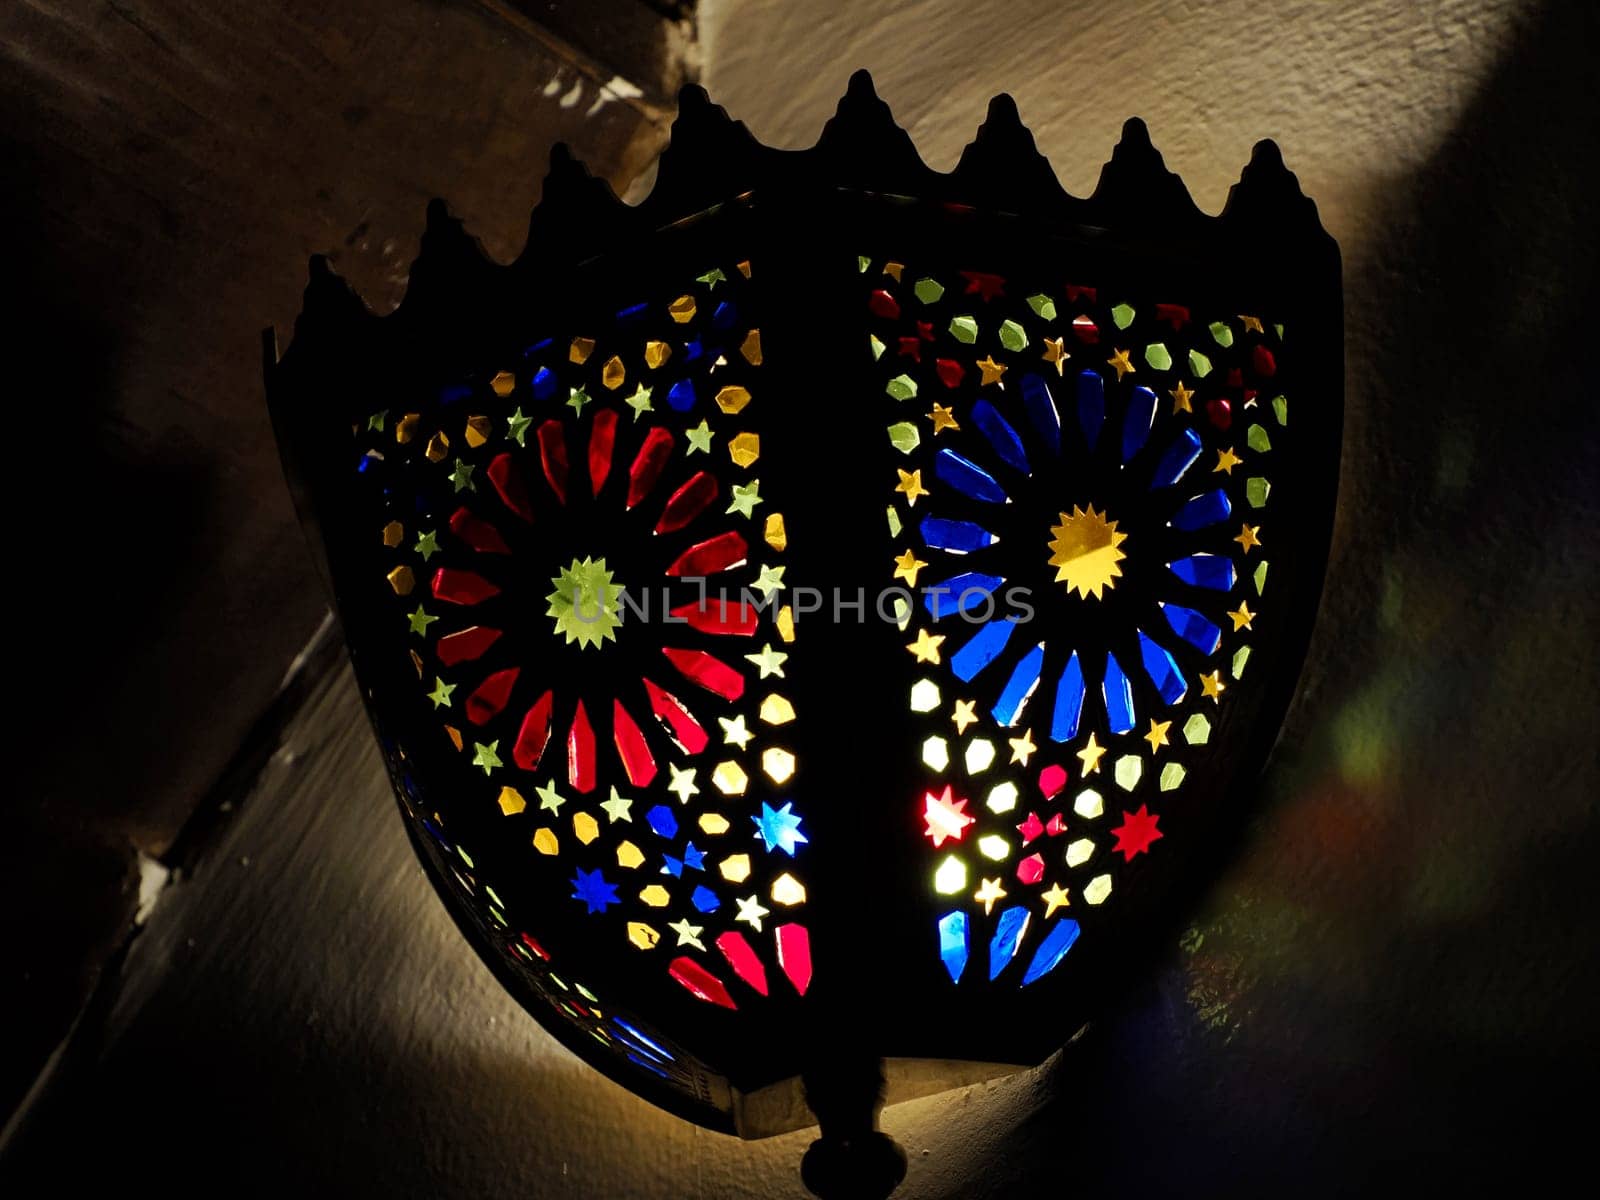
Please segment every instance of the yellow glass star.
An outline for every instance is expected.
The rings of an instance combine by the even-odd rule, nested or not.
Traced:
[[[667,790],[674,792],[678,797],[680,803],[687,803],[692,796],[698,794],[700,790],[694,781],[695,770],[681,768],[674,764],[668,764],[671,778],[671,782],[667,785]]]
[[[1230,475],[1233,468],[1242,462],[1242,458],[1234,453],[1231,447],[1218,451],[1218,460],[1213,469],[1213,473],[1223,472]]]
[[[1215,702],[1219,702],[1221,692],[1225,690],[1225,686],[1221,678],[1221,671],[1217,670],[1208,675],[1202,673],[1200,677],[1204,696],[1211,699]]]
[[[992,355],[981,360],[977,360],[975,364],[981,372],[980,386],[984,386],[994,383],[999,383],[1003,375],[1007,369],[1006,365],[997,363],[993,360]]]
[[[772,593],[783,588],[783,575],[786,568],[781,566],[775,568],[765,565],[759,567],[758,578],[750,585],[752,589],[761,592],[764,600],[771,598]]]
[[[930,494],[922,485],[920,469],[909,471],[896,468],[900,480],[895,490],[906,495],[908,499],[908,507],[914,506],[916,499],[920,496],[925,496]]]
[[[1241,533],[1233,539],[1243,547],[1244,553],[1248,554],[1249,550],[1262,544],[1259,538],[1259,527],[1253,527],[1246,524],[1241,527]]]
[[[745,750],[754,735],[747,727],[744,715],[740,714],[732,718],[717,717],[723,731],[725,743],[734,744],[738,746],[740,750]]]
[[[1060,886],[1059,883],[1053,883],[1051,887],[1041,894],[1041,898],[1046,904],[1045,916],[1047,920],[1054,912],[1058,908],[1069,904],[1068,891]]]
[[[893,578],[902,578],[906,580],[911,588],[915,588],[918,572],[929,564],[916,558],[913,551],[908,550],[895,558],[896,568]]]
[[[967,700],[957,700],[954,705],[954,711],[952,717],[958,733],[964,733],[968,726],[979,721],[975,709],[975,701]]]
[[[1234,632],[1244,629],[1251,629],[1251,624],[1256,614],[1249,611],[1247,603],[1242,601],[1239,608],[1228,613],[1234,624]]]
[[[1168,744],[1167,732],[1172,724],[1171,720],[1159,722],[1151,717],[1149,731],[1143,737],[1150,745],[1153,751]]]
[[[992,879],[983,879],[979,888],[975,894],[975,900],[984,905],[986,914],[992,913],[993,904],[1007,895],[1001,884],[999,877]]]
[[[1064,338],[1051,339],[1042,339],[1044,361],[1055,365],[1059,375],[1064,373],[1070,355],[1064,348]]]
[[[1014,764],[1019,763],[1026,767],[1030,756],[1037,751],[1037,746],[1033,743],[1030,730],[1024,730],[1021,736],[1008,739],[1012,753],[1010,762]]]
[[[1130,360],[1129,351],[1125,349],[1116,349],[1111,357],[1107,360],[1107,364],[1114,368],[1117,372],[1117,377],[1119,381],[1128,373],[1132,373],[1136,370]]]
[[[1098,772],[1100,760],[1106,752],[1106,748],[1099,746],[1092,731],[1083,750],[1075,752],[1082,762],[1082,772],[1084,776]]]
[[[935,403],[929,416],[933,423],[933,434],[936,435],[944,429],[959,430],[960,426],[954,417],[952,408]]]
[[[1172,389],[1169,394],[1173,401],[1173,413],[1184,412],[1192,412],[1191,400],[1195,394],[1193,390],[1187,388],[1181,379],[1176,388]]]
[[[931,635],[925,627],[919,631],[915,641],[907,645],[907,649],[914,655],[917,661],[937,664],[941,663],[940,647],[946,635]]]
[[[759,668],[759,678],[764,679],[770,676],[784,678],[783,665],[789,655],[785,652],[777,651],[768,642],[759,653],[743,655],[744,659]]]
[[[1242,323],[1244,330],[1248,332],[1264,333],[1262,322],[1258,317],[1240,314],[1239,318]]]

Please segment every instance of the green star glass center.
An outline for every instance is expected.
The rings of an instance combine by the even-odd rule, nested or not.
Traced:
[[[606,641],[614,641],[616,628],[621,624],[620,601],[623,587],[615,581],[603,558],[586,558],[575,560],[550,581],[554,590],[546,597],[548,604],[546,615],[554,618],[555,629],[569,645],[575,642],[582,648],[597,647]]]

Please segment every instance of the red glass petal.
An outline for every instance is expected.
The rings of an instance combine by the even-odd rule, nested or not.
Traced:
[[[451,516],[449,524],[453,533],[475,551],[488,553],[509,554],[511,550],[494,526],[473,514],[463,505]]]
[[[1066,284],[1065,289],[1066,299],[1070,302],[1075,302],[1081,299],[1086,299],[1091,303],[1097,303],[1097,289],[1093,287],[1087,287],[1078,285]]]
[[[715,943],[733,969],[737,976],[763,996],[768,995],[768,987],[763,964],[741,932],[730,930],[718,936]]]
[[[513,667],[503,669],[490,674],[468,697],[465,703],[465,712],[468,719],[474,725],[481,726],[500,713],[507,705],[513,687],[520,673],[520,668]]]
[[[596,786],[595,737],[582,700],[577,703],[575,714],[569,729],[567,741],[569,782],[577,790],[584,793],[592,792]]]
[[[588,448],[588,464],[593,495],[598,495],[608,477],[612,464],[617,414],[615,410],[603,409],[595,413]]]
[[[444,666],[452,666],[481,657],[501,636],[502,630],[475,625],[440,638],[436,646],[436,655]]]
[[[640,728],[618,699],[613,700],[613,737],[616,748],[630,783],[636,787],[647,787],[653,780],[657,772],[657,765]]]
[[[877,289],[869,296],[869,309],[875,315],[884,319],[893,320],[898,318],[900,314],[900,307],[896,299],[888,291],[881,289]]]
[[[737,699],[743,694],[745,682],[742,674],[705,651],[668,648],[663,648],[663,653],[684,676],[717,695],[730,700]]]
[[[812,965],[808,931],[804,926],[792,923],[779,926],[776,931],[779,964],[799,994],[804,995],[812,978]]]
[[[438,600],[460,605],[475,605],[500,593],[498,586],[474,572],[450,568],[440,568],[435,572],[432,582],[432,592]]]
[[[731,1009],[736,1009],[736,1005],[722,981],[708,970],[687,956],[680,956],[669,964],[669,974],[699,999]]]
[[[677,531],[685,526],[704,510],[718,495],[719,487],[715,477],[704,471],[699,471],[669,498],[655,527],[655,532],[659,534]]]
[[[702,577],[723,571],[746,561],[749,546],[737,531],[729,531],[691,546],[665,570],[668,576]]]
[[[552,703],[552,692],[547,690],[528,710],[523,719],[512,753],[516,765],[523,770],[532,771],[536,769],[548,744],[550,734]]]
[[[1266,346],[1257,344],[1253,349],[1252,364],[1256,373],[1264,377],[1274,376],[1276,368],[1275,357]]]
[[[941,382],[948,388],[957,388],[965,377],[965,369],[959,361],[948,359],[937,359],[935,365],[936,373]]]
[[[627,506],[630,510],[646,497],[655,485],[670,456],[674,442],[671,433],[662,427],[656,426],[649,430],[630,468]]]
[[[522,932],[519,937],[529,950],[545,961],[551,961],[551,955],[529,934]]]
[[[699,754],[709,742],[708,734],[679,699],[646,678],[643,682],[653,712],[674,742],[687,754]]]
[[[753,603],[709,599],[672,609],[669,615],[674,619],[683,621],[701,632],[718,635],[752,636],[757,631],[759,612]]]
[[[565,505],[568,470],[568,460],[563,427],[560,420],[552,418],[541,424],[537,433],[543,471],[550,486],[561,503]]]
[[[505,505],[520,518],[531,523],[535,517],[525,483],[509,452],[503,452],[493,459],[487,469],[487,475]]]

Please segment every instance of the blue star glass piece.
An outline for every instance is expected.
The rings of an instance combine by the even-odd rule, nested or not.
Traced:
[[[1232,511],[1229,499],[1223,489],[1215,489],[1192,498],[1183,505],[1171,520],[1171,525],[1182,531],[1189,532],[1217,524],[1227,519]]]
[[[922,589],[924,605],[934,620],[953,613],[963,613],[988,604],[988,597],[1006,581],[1003,577],[975,572],[967,572],[936,584],[926,586]]]
[[[1152,428],[1156,405],[1156,396],[1150,388],[1140,386],[1133,389],[1124,418],[1122,445],[1122,461],[1126,464],[1144,445]]]
[[[763,800],[761,816],[751,818],[767,851],[778,849],[792,857],[798,844],[806,843],[808,839],[800,830],[801,818],[792,812],[792,802],[786,802],[781,809],[775,810]]]
[[[1013,726],[1038,685],[1044,660],[1044,643],[1039,643],[1020,659],[991,712],[994,719],[1002,728]]]
[[[1055,698],[1050,736],[1051,740],[1058,743],[1069,741],[1077,735],[1086,689],[1078,654],[1074,651],[1058,682]]]
[[[1093,370],[1085,370],[1079,374],[1077,386],[1077,412],[1079,425],[1088,447],[1091,451],[1095,448],[1105,416],[1104,382],[1099,373]]]
[[[972,522],[930,517],[923,518],[920,527],[922,537],[928,546],[957,553],[965,553],[985,548],[993,544],[997,539],[990,531]]]
[[[683,870],[684,864],[682,860],[670,855],[664,855],[664,865],[661,872],[667,874],[677,877],[681,876]]]
[[[546,400],[555,396],[559,386],[559,382],[555,373],[547,367],[541,366],[535,373],[531,382],[531,389],[535,398],[541,400]]]
[[[1014,469],[1025,475],[1031,474],[1031,468],[1022,441],[1014,428],[987,399],[980,399],[972,407],[971,414],[975,424],[999,457]]]
[[[1179,579],[1191,585],[1216,591],[1229,591],[1234,585],[1236,578],[1232,561],[1228,556],[1199,553],[1168,563],[1169,568]]]
[[[695,388],[692,380],[684,379],[673,384],[667,394],[668,405],[674,410],[680,412],[687,412],[693,408],[697,399]]]
[[[658,805],[650,810],[646,815],[646,820],[650,827],[658,836],[668,839],[675,837],[678,830],[678,822],[671,809],[664,805]]]
[[[1022,905],[1015,905],[1004,910],[999,918],[990,946],[990,958],[989,977],[991,981],[997,978],[1013,959],[1025,935],[1030,915],[1028,909]]]
[[[935,476],[970,498],[983,502],[1001,504],[1007,501],[1007,493],[990,474],[963,456],[951,449],[946,448],[939,451],[935,461]]]
[[[1221,629],[1197,610],[1174,604],[1162,604],[1163,614],[1175,634],[1207,656],[1215,653],[1221,642]]]
[[[1138,632],[1142,662],[1147,675],[1164,702],[1169,705],[1177,703],[1186,694],[1188,685],[1172,654],[1141,630]]]
[[[618,904],[617,885],[609,883],[604,879],[601,870],[588,871],[578,868],[576,875],[571,882],[574,889],[572,897],[584,903],[589,914],[602,913],[611,905]]]
[[[704,852],[696,848],[693,843],[689,841],[686,845],[683,856],[683,864],[687,869],[704,871]]]
[[[1061,918],[1048,932],[1036,951],[1022,979],[1022,986],[1026,986],[1055,968],[1077,941],[1080,931],[1079,923],[1070,918]]]
[[[684,362],[696,362],[704,353],[703,342],[697,338],[686,342],[684,348]]]
[[[941,917],[938,922],[938,928],[941,958],[953,982],[959,982],[969,957],[969,925],[967,912],[953,911]]]
[[[1047,383],[1040,375],[1030,373],[1023,376],[1021,387],[1025,410],[1031,422],[1052,455],[1059,454],[1061,429],[1059,413]]]
[[[1187,471],[1200,456],[1202,445],[1201,440],[1194,430],[1185,427],[1169,446],[1158,461],[1151,483],[1151,489],[1156,490],[1175,484]]]
[[[691,896],[691,902],[698,912],[709,913],[716,911],[721,905],[720,899],[715,892],[702,885],[696,887]]]
[[[1103,683],[1103,692],[1109,727],[1113,733],[1127,733],[1135,727],[1136,719],[1131,684],[1114,655],[1108,652]]]
[[[952,671],[965,682],[969,682],[1002,653],[1016,626],[1016,621],[1008,617],[988,622],[959,650],[952,656],[950,663]]]

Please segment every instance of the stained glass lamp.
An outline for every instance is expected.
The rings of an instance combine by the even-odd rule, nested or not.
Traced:
[[[1201,213],[1133,120],[1087,200],[1065,194],[1004,96],[949,175],[929,170],[861,74],[812,150],[774,152],[689,88],[651,196],[631,209],[559,151],[520,259],[496,266],[436,203],[403,305],[379,319],[317,258],[289,350],[267,343],[267,391],[289,477],[323,563],[408,833],[459,929],[518,1000],[570,1049],[639,1095],[702,1125],[752,1138],[821,1121],[805,1174],[817,1191],[887,1193],[904,1164],[874,1124],[879,1103],[1041,1061],[1105,1006],[1224,853],[1292,695],[1320,590],[1333,513],[1341,424],[1341,305],[1338,251],[1271,143],[1260,143],[1219,217]]]

